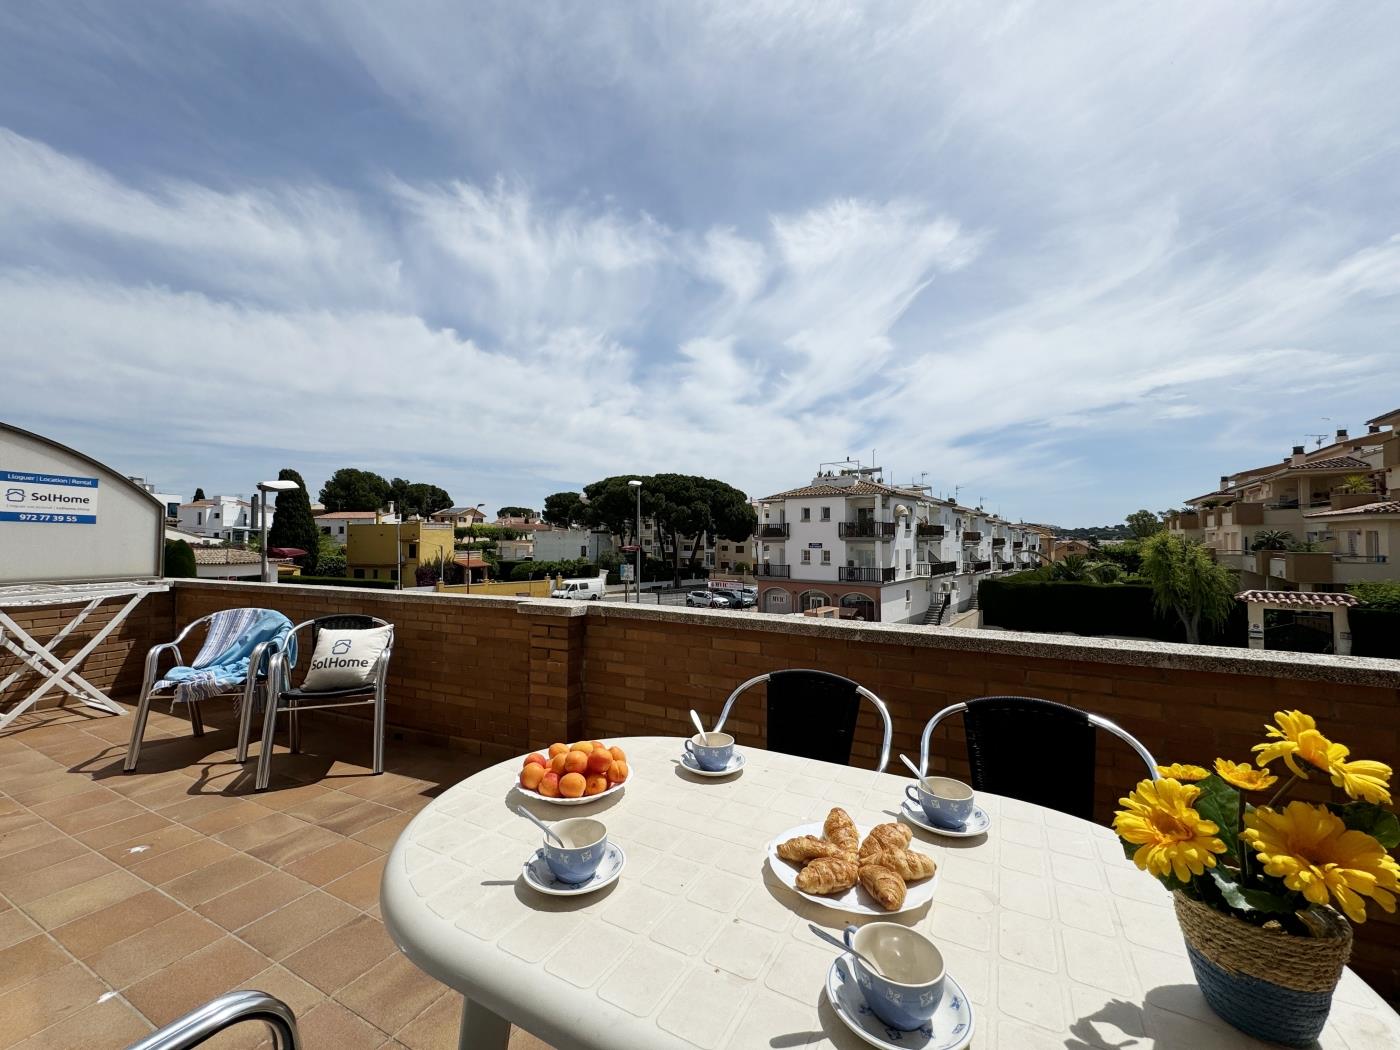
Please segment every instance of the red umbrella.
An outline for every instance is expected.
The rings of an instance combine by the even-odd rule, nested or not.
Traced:
[[[281,558],[294,558],[307,555],[307,551],[303,549],[292,547],[269,547],[267,552],[270,557]]]

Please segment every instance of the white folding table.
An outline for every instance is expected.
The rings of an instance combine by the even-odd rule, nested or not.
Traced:
[[[82,663],[129,615],[146,595],[166,591],[171,587],[168,580],[144,579],[98,583],[25,584],[0,587],[0,647],[14,655],[22,664],[0,682],[0,705],[9,701],[9,690],[29,668],[42,680],[24,698],[0,716],[0,729],[6,727],[56,686],[83,703],[114,714],[125,713],[122,707],[77,672]],[[10,615],[10,610],[67,605],[82,603],[74,617],[45,642],[38,641]],[[103,602],[111,599],[124,600],[124,604],[83,646],[65,660],[56,655],[55,651]]]

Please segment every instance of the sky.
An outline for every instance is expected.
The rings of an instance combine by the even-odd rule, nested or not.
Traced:
[[[313,490],[341,465],[442,485],[461,504],[540,506],[544,495],[614,474],[676,471],[720,478],[757,497],[808,482],[820,463],[853,457],[1013,518],[1075,526],[1111,522],[1140,507],[1161,511],[1213,487],[1218,475],[1281,460],[1293,446],[1400,406],[1400,61],[1400,6],[1223,4],[593,3],[478,4],[369,0],[104,3],[20,0],[0,6],[0,415],[173,492],[241,493],[286,466],[300,470]]]

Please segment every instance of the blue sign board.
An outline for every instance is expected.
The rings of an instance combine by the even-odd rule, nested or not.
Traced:
[[[0,522],[43,524],[96,524],[98,478],[23,471],[0,471]]]

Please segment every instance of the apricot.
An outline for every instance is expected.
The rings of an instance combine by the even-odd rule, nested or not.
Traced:
[[[608,751],[595,750],[587,758],[587,772],[592,775],[605,774],[613,761],[612,755]]]
[[[566,772],[565,765],[568,752],[564,752],[553,756],[550,760],[548,768],[553,772],[560,775]]]
[[[569,749],[568,745],[556,742],[551,744],[548,749],[548,753],[551,758],[559,754],[566,753]]]
[[[626,761],[626,755],[622,748],[613,745],[609,750],[613,759],[620,761]]]
[[[564,769],[566,773],[584,773],[588,767],[589,756],[577,751],[572,751],[564,756]]]
[[[591,742],[585,741],[572,744],[570,750],[584,753],[586,755],[591,753],[594,749],[594,746]]]
[[[591,775],[586,778],[585,796],[597,795],[607,790],[609,784],[606,777],[602,775]]]
[[[621,783],[625,781],[629,774],[628,764],[623,760],[613,760],[609,766],[606,775],[607,779],[612,783]]]
[[[532,753],[527,755],[524,761],[524,765],[536,764],[544,768],[547,764],[545,759],[540,753]]]
[[[542,764],[534,763],[527,763],[520,774],[520,784],[527,789],[534,790],[538,788],[541,782],[547,774],[547,770]]]
[[[603,742],[595,740],[591,741],[594,751],[606,751],[607,747]]]
[[[571,772],[566,774],[558,781],[558,794],[567,798],[577,798],[583,796],[587,786],[587,782],[581,773]]]
[[[558,797],[561,793],[560,785],[561,781],[559,774],[552,772],[548,772],[542,778],[537,789],[541,795],[548,797]]]

